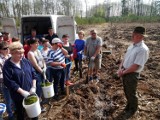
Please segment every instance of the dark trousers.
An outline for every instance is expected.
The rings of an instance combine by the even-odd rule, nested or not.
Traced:
[[[81,67],[82,69],[82,60],[80,60],[76,58],[75,60],[74,58],[75,67],[77,72]]]
[[[25,115],[24,117],[25,110],[22,105],[22,100],[20,101],[14,101],[16,109],[17,120],[25,120]],[[38,117],[34,117],[36,118],[32,118],[31,120],[38,120]]]
[[[46,70],[47,77],[50,82],[52,82],[54,78],[54,89],[55,95],[58,95],[58,84],[60,84],[61,91],[64,91],[64,84],[65,74],[65,70],[63,69],[54,69],[51,67],[47,67],[47,72]]]
[[[126,109],[129,111],[133,111],[134,113],[137,109],[138,107],[138,99],[136,95],[137,84],[138,80],[139,73],[137,73],[133,72],[135,73],[130,73],[123,76],[122,79],[123,77],[123,82],[124,92],[127,100],[127,104]]]
[[[75,70],[78,71],[79,71],[80,78],[82,78],[82,60],[80,59],[76,59],[78,58],[74,59],[75,66]]]

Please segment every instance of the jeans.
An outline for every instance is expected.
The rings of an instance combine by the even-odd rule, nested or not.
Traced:
[[[12,108],[13,102],[11,98],[10,93],[8,89],[8,88],[3,85],[1,89],[2,89],[3,94],[5,101],[6,106],[6,110],[8,114],[8,117],[12,117],[13,115]]]
[[[54,89],[55,95],[58,95],[58,84],[60,84],[61,91],[64,91],[64,83],[65,75],[65,71],[62,67],[62,69],[55,69],[51,67],[47,67],[46,73],[47,75],[48,80],[51,82],[52,82],[54,78]]]
[[[70,72],[72,64],[73,63],[70,63],[66,65],[65,72],[65,80],[69,80],[70,78]]]
[[[43,78],[44,79],[42,74],[38,72],[36,72],[37,74],[37,79],[36,86],[37,90],[36,88],[36,94],[39,96],[37,97],[42,97],[42,92],[41,83],[43,82]]]

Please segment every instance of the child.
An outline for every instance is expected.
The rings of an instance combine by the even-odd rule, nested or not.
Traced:
[[[84,49],[85,43],[84,39],[83,41],[84,37],[84,31],[79,31],[78,33],[79,39],[76,39],[74,45],[74,50],[73,55],[74,53],[73,57],[74,55],[75,69],[77,72],[79,69],[80,73],[80,78],[82,78],[82,72],[81,74],[82,64],[82,54]]]

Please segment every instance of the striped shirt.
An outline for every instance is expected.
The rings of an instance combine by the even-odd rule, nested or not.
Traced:
[[[3,76],[2,69],[5,61],[10,57],[12,56],[9,54],[5,57],[1,54],[0,55],[0,87],[2,87],[3,83]]]
[[[49,50],[47,57],[47,64],[51,63],[52,62],[56,62],[65,63],[65,55],[63,54],[61,49],[59,48],[56,50]],[[61,69],[64,67],[60,66],[51,66],[55,69]]]

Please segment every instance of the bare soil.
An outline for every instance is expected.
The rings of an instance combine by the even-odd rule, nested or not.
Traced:
[[[150,50],[150,57],[148,61],[145,66],[144,71],[141,73],[139,83],[138,81],[137,95],[139,99],[139,103],[138,110],[134,116],[128,120],[160,120],[160,75],[160,32],[159,27],[160,29],[160,24],[156,23],[150,24],[152,23],[142,23],[144,24],[136,23],[128,23],[124,24],[107,24],[95,25],[79,26],[80,29],[86,31],[86,37],[88,36],[91,29],[95,29],[98,31],[98,35],[102,37],[104,42],[103,51],[106,51],[112,48],[112,54],[107,54],[107,52],[103,52],[102,67],[99,73],[100,75],[100,80],[98,84],[93,83],[85,84],[85,80],[87,68],[86,64],[83,65],[83,77],[81,80],[77,74],[71,74],[71,79],[75,84],[69,88],[70,93],[68,97],[63,97],[58,101],[50,100],[50,105],[46,104],[47,110],[48,111],[41,114],[40,119],[45,120],[118,120],[118,115],[122,112],[124,108],[126,103],[126,99],[124,95],[123,89],[122,80],[116,76],[116,72],[120,61],[122,59],[127,47],[131,43],[130,38],[131,40],[131,35],[134,28],[139,25],[142,25],[146,27],[146,33],[148,37],[144,39]]]

